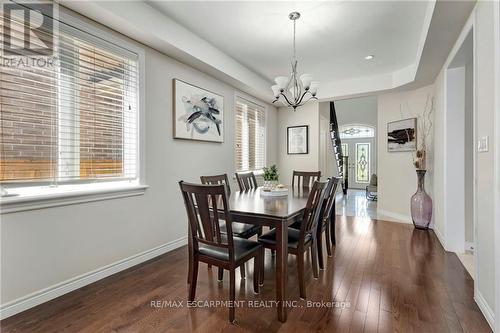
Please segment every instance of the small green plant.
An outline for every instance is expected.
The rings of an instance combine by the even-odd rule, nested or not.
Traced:
[[[264,171],[263,177],[265,181],[278,181],[279,176],[277,166],[275,165],[270,166],[272,167],[264,167],[263,169],[263,173]]]

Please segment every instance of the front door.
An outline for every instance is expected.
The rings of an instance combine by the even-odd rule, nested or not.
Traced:
[[[373,149],[374,141],[373,139],[366,138],[361,140],[353,140],[351,139],[343,140],[342,147],[343,151],[347,153],[348,159],[348,176],[349,188],[363,189],[368,185],[371,175],[374,171]]]

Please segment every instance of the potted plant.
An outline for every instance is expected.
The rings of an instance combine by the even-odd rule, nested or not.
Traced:
[[[277,186],[279,177],[278,170],[276,165],[272,165],[271,167],[265,167],[263,168],[264,188],[271,189]]]

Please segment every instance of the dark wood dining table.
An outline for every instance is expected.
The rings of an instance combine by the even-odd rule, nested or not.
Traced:
[[[286,297],[288,245],[288,226],[294,222],[300,220],[307,203],[308,191],[296,190],[288,189],[288,196],[270,197],[262,195],[262,187],[259,188],[241,192],[240,191],[231,193],[228,201],[230,210],[234,221],[275,228],[277,245],[276,252],[276,296],[278,319],[282,322],[286,322],[287,318],[287,310],[285,305]]]

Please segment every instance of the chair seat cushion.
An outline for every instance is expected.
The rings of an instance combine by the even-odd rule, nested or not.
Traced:
[[[233,237],[235,260],[237,261],[242,258],[257,250],[262,245],[255,241],[237,237]],[[199,243],[199,252],[204,255],[212,257],[220,260],[229,261],[229,256],[228,249],[222,248],[217,247]],[[223,242],[227,242],[224,236],[223,238]]]
[[[300,231],[296,229],[290,228],[288,228],[288,247],[291,248],[298,248]],[[262,236],[258,237],[258,241],[265,244],[275,245],[276,243],[276,229],[274,229],[269,232],[262,235]],[[305,243],[306,243],[311,240],[311,236],[312,235],[308,234],[305,237]]]
[[[255,235],[259,232],[260,227],[255,225],[243,223],[236,222],[232,222],[232,228],[233,236],[236,236],[242,238],[249,238]],[[225,221],[221,221],[219,225],[220,225],[220,228],[221,232],[226,233],[226,225]]]

